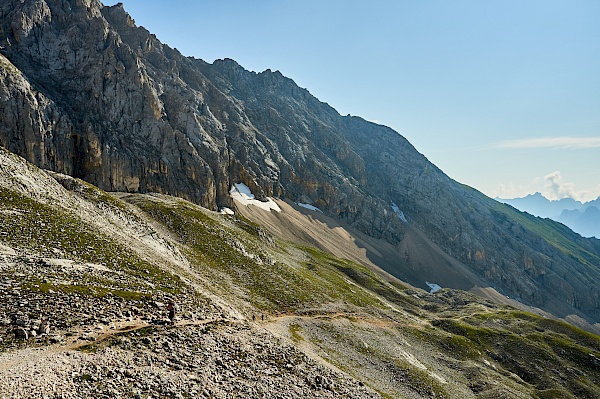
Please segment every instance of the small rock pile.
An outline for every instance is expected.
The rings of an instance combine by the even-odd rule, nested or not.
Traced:
[[[13,331],[15,338],[27,340],[31,337],[46,335],[50,334],[50,325],[47,319],[38,319],[32,320],[28,318],[28,316],[21,311],[20,311],[13,315],[10,323],[13,327]],[[7,325],[7,320],[4,320],[3,324]]]

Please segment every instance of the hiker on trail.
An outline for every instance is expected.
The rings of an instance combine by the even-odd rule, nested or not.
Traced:
[[[175,303],[173,301],[169,301],[168,306],[167,304],[168,316],[171,322],[171,324],[174,324],[175,315],[176,307]]]

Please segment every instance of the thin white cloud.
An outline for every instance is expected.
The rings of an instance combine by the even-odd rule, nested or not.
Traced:
[[[583,202],[594,200],[600,197],[600,184],[588,189],[581,190],[577,190],[574,183],[565,181],[560,171],[555,171],[544,176],[534,178],[530,183],[522,184],[516,184],[512,182],[499,184],[491,193],[485,193],[493,197],[508,199],[525,197],[527,195],[539,192],[548,199],[553,200],[557,200],[568,197]]]
[[[569,197],[569,198],[578,199],[582,197],[583,193],[576,192],[574,184],[569,182],[564,182],[560,171],[556,171],[545,176],[544,175],[545,183],[544,189],[542,193],[545,197],[551,200],[556,200]]]
[[[537,138],[514,140],[501,142],[496,144],[494,148],[515,149],[521,148],[524,149],[548,148],[550,149],[579,149],[600,148],[600,137],[546,137],[542,138]]]
[[[523,197],[529,194],[533,194],[536,190],[531,188],[529,185],[518,185],[512,182],[507,183],[500,183],[497,187],[492,197],[496,197],[505,199],[509,199],[514,198]]]

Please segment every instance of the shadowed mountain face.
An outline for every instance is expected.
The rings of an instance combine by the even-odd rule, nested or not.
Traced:
[[[561,225],[518,212],[450,179],[394,130],[354,117],[344,117],[278,72],[266,71],[258,74],[245,70],[233,60],[221,60],[211,64],[185,56],[161,43],[145,29],[137,26],[121,6],[103,7],[98,1],[28,0],[6,0],[0,6],[0,144],[41,167],[79,177],[109,191],[158,192],[179,196],[211,209],[232,205],[228,192],[233,183],[244,182],[257,197],[273,196],[313,205],[364,234],[387,241],[398,252],[370,253],[374,263],[420,287],[428,288],[415,270],[429,268],[429,262],[457,262],[478,277],[456,283],[456,274],[447,279],[441,274],[436,284],[468,289],[478,279],[507,295],[564,317],[574,314],[592,324],[600,321],[600,240],[582,238]],[[422,241],[432,248],[423,252]]]
[[[558,220],[579,233],[580,234],[585,237],[591,237],[600,238],[600,209],[595,206],[589,206],[583,210],[563,210]]]

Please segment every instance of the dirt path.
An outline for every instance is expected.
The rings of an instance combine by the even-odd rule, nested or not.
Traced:
[[[118,334],[135,331],[147,327],[164,327],[159,325],[144,322],[140,319],[111,322],[108,327],[96,332],[86,332],[91,327],[82,327],[75,331],[73,335],[67,338],[66,342],[51,344],[47,346],[39,347],[29,347],[8,352],[0,353],[0,374],[21,364],[35,360],[39,362],[43,358],[59,353],[77,350],[88,345],[99,344]],[[208,324],[223,319],[205,319],[203,320],[182,320],[172,325],[163,326],[172,328]],[[8,357],[10,359],[2,361],[4,357]]]
[[[297,320],[330,320],[334,319],[345,318],[354,322],[359,323],[367,324],[381,328],[385,328],[399,326],[422,327],[424,323],[412,323],[408,321],[404,322],[390,318],[386,320],[374,317],[371,318],[340,312],[334,313],[326,313],[314,315],[281,314],[271,317],[259,323],[268,329],[268,325],[285,324],[289,324],[290,321]]]
[[[347,317],[349,315],[340,311],[335,313],[327,313],[315,315],[307,315],[285,314],[281,314],[268,318],[263,324],[273,323],[284,320],[295,319],[331,319],[343,317]]]
[[[73,340],[70,344],[64,345],[59,345],[59,351],[74,350],[90,344],[100,343],[113,336],[121,333],[132,332],[147,327],[169,327],[173,328],[178,327],[205,325],[222,319],[187,320],[182,320],[177,322],[173,325],[165,325],[165,326],[144,322],[138,319],[133,321],[113,322],[113,326],[101,332],[96,336],[88,335],[89,339],[85,339],[82,343],[79,337]]]

